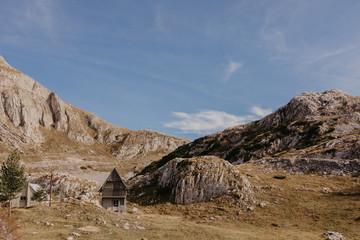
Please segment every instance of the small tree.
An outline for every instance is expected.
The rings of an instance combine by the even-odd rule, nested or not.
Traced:
[[[36,201],[40,202],[48,198],[46,197],[48,196],[46,192],[43,188],[39,188],[36,192],[35,191],[31,199],[32,201]]]
[[[0,171],[0,201],[8,201],[8,215],[11,216],[11,202],[21,190],[25,187],[27,183],[25,175],[25,167],[20,164],[20,155],[18,151],[14,150],[8,157],[6,161],[2,165]]]

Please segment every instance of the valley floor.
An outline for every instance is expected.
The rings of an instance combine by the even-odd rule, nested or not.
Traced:
[[[44,205],[23,209],[14,209],[13,215],[20,225],[19,232],[26,239],[66,239],[71,236],[75,239],[157,239],[299,239],[324,239],[323,234],[327,231],[341,232],[347,239],[360,239],[360,176],[339,176],[316,174],[299,175],[286,173],[272,169],[263,165],[245,164],[235,167],[246,176],[253,186],[254,198],[257,202],[252,211],[248,211],[246,206],[239,206],[232,197],[225,196],[206,203],[201,203],[186,205],[176,205],[168,203],[146,206],[142,206],[132,203],[128,203],[128,214],[119,214],[73,199],[66,202],[56,202],[51,208]],[[132,212],[134,206],[138,209],[137,213]]]

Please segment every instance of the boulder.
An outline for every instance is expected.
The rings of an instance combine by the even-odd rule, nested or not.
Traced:
[[[324,238],[325,236],[326,240],[344,240],[345,238],[341,233],[329,231],[324,233]]]
[[[142,201],[142,200],[155,202],[168,197],[167,200],[177,204],[187,204],[199,202],[205,202],[226,195],[230,195],[235,197],[239,201],[252,202],[252,186],[245,176],[241,175],[229,162],[219,158],[211,156],[203,156],[189,159],[181,158],[177,158],[169,162],[152,174],[143,177],[136,180],[133,189],[137,189],[130,194],[135,201]],[[151,197],[146,194],[147,188],[152,186],[156,186],[156,192],[157,198]]]

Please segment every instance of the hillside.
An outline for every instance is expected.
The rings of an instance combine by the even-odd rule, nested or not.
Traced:
[[[178,147],[190,141],[188,139],[176,137],[150,130],[142,130],[136,131],[115,126],[90,113],[77,108],[63,101],[53,92],[47,89],[31,78],[12,67],[0,56],[0,153],[4,158],[11,149],[18,148],[24,153],[23,159],[31,163],[42,160],[46,163],[36,165],[46,167],[48,162],[51,166],[52,161],[63,161],[67,165],[86,159],[93,160],[93,164],[103,164],[109,161],[121,163],[126,168],[148,163],[174,150]],[[124,164],[126,161],[132,161],[132,164]],[[28,167],[34,167],[30,163]]]
[[[321,93],[307,92],[295,96],[289,103],[262,119],[247,124],[231,127],[217,133],[203,137],[180,147],[159,161],[151,164],[144,172],[153,171],[172,159],[178,157],[190,157],[206,155],[213,155],[227,160],[233,164],[240,164],[250,160],[266,158],[306,158],[329,159],[358,159],[360,155],[360,143],[358,138],[360,127],[360,97],[354,96],[339,90],[329,90]]]

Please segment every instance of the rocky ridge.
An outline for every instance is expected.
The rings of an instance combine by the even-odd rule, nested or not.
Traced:
[[[317,173],[338,175],[353,174],[355,177],[360,171],[360,160],[356,159],[352,160],[345,160],[325,159],[303,158],[278,158],[274,159],[263,159],[251,161],[258,164],[263,164],[273,166],[279,169],[283,169],[289,172],[300,174],[313,173]]]
[[[132,185],[131,200],[145,204],[152,204],[157,202],[168,201],[178,204],[187,204],[199,202],[206,202],[224,195],[230,195],[236,198],[238,202],[244,205],[253,203],[252,194],[252,187],[249,181],[227,161],[213,156],[204,156],[187,159],[177,158],[172,160],[152,174],[148,174],[144,176],[140,176],[132,180]]]
[[[191,143],[182,146],[159,161],[149,166],[143,173],[156,169],[175,157],[190,157],[206,155],[213,155],[227,160],[233,164],[238,164],[253,160],[265,158],[305,158],[328,159],[360,159],[360,141],[359,137],[360,129],[360,98],[339,90],[329,90],[320,93],[312,92],[305,92],[294,97],[289,103],[262,119],[247,124],[231,127],[220,132],[197,139]]]
[[[9,146],[17,148],[22,148],[28,146],[37,146],[47,141],[45,132],[54,129],[59,133],[64,133],[70,139],[86,145],[100,144],[109,147],[112,154],[118,158],[125,160],[152,154],[165,154],[190,141],[186,139],[172,136],[149,130],[134,131],[112,125],[92,114],[79,109],[61,100],[57,95],[41,85],[33,79],[20,72],[11,66],[0,56],[0,141]]]

